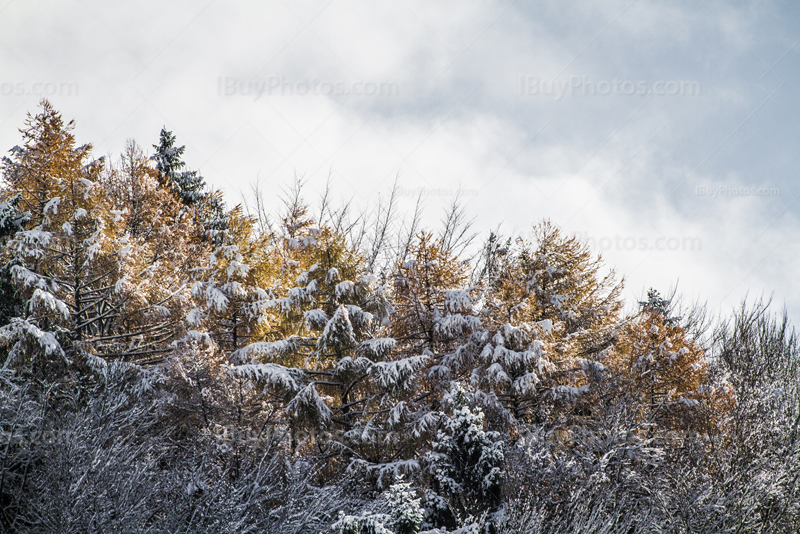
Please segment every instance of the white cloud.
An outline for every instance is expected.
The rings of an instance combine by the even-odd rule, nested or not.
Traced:
[[[774,292],[797,316],[800,302],[792,261],[797,257],[796,155],[786,149],[797,137],[795,51],[786,52],[799,35],[774,8],[755,13],[744,7],[663,3],[478,2],[365,4],[320,2],[175,4],[51,2],[47,8],[11,1],[0,15],[0,81],[28,91],[38,82],[77,82],[79,93],[48,95],[65,116],[77,120],[79,140],[95,142],[98,153],[118,152],[130,136],[149,148],[164,124],[187,146],[186,159],[235,202],[259,175],[268,193],[275,196],[295,172],[306,176],[311,191],[319,191],[332,170],[336,194],[366,204],[385,192],[397,174],[406,190],[428,189],[426,220],[434,222],[451,198],[446,193],[461,187],[479,229],[488,230],[502,221],[505,231],[524,232],[543,217],[590,239],[620,274],[627,274],[630,300],[652,285],[664,289],[680,278],[680,289],[726,311],[747,293]],[[697,81],[701,95],[589,95],[579,87],[559,98],[519,93],[528,77],[569,83],[572,75],[592,83],[644,82],[649,91],[657,81]],[[38,95],[0,95],[0,143],[7,149],[17,142],[25,111],[35,111]],[[747,187],[765,185],[782,190],[774,197],[696,195],[697,186]],[[775,100],[765,100],[763,73],[774,64]],[[655,250],[658,239],[678,239],[679,250]],[[389,95],[350,94],[367,87],[389,87]],[[327,88],[341,87],[345,94],[326,96]],[[692,239],[700,240],[701,250],[691,250]]]

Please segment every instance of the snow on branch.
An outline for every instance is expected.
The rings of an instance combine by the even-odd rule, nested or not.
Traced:
[[[358,348],[359,352],[374,360],[382,360],[387,358],[390,353],[394,350],[397,344],[395,338],[374,338],[361,343]]]
[[[410,382],[417,370],[421,369],[429,359],[426,355],[418,355],[391,362],[376,362],[371,371],[371,372],[381,387],[389,389],[407,389]]]
[[[302,370],[289,368],[273,363],[267,363],[265,364],[246,364],[233,367],[232,371],[234,375],[264,384],[266,389],[274,389],[284,392],[296,393],[302,390],[305,374]]]
[[[300,338],[293,336],[292,337],[272,342],[258,342],[250,344],[234,352],[231,356],[231,360],[235,362],[248,362],[257,359],[270,359],[286,355],[297,349],[299,345]]]

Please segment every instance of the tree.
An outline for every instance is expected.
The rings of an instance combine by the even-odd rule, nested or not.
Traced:
[[[593,257],[587,245],[572,237],[565,237],[552,223],[544,222],[534,228],[535,244],[519,238],[513,246],[499,247],[500,238],[492,235],[485,248],[483,273],[479,278],[483,308],[481,315],[487,332],[482,346],[478,347],[472,382],[485,401],[486,408],[500,412],[513,422],[553,423],[561,417],[562,407],[570,411],[575,401],[588,390],[587,377],[606,368],[601,362],[605,357],[607,349],[613,345],[619,321],[621,284],[615,283],[613,271],[601,278],[602,259]]]
[[[640,304],[640,313],[625,324],[618,337],[617,342],[609,354],[609,366],[620,373],[621,386],[629,391],[635,400],[635,407],[644,421],[655,423],[664,429],[682,429],[695,431],[712,436],[720,433],[735,400],[733,386],[724,381],[713,381],[706,353],[697,342],[690,340],[677,320],[667,316],[666,303],[655,290],[650,290],[648,301]]]
[[[29,360],[36,353],[23,350],[38,344],[45,355],[74,355],[92,351],[92,340],[107,334],[112,330],[121,305],[116,283],[119,278],[119,251],[124,247],[115,237],[115,222],[104,200],[100,177],[104,161],[90,159],[91,145],[76,146],[71,123],[65,125],[61,117],[47,101],[42,101],[42,112],[33,117],[29,115],[22,133],[25,144],[12,148],[10,157],[3,158],[3,177],[8,187],[2,194],[7,198],[18,195],[20,208],[30,214],[30,221],[24,230],[18,230],[8,245],[16,263],[11,269],[19,292],[25,301],[23,316],[15,318],[1,331],[5,342],[12,345],[11,358]]]
[[[356,516],[340,512],[336,522],[332,525],[330,531],[339,534],[417,534],[425,513],[420,506],[420,500],[416,495],[409,482],[404,482],[402,475],[396,483],[391,485],[389,489],[383,492],[369,509]]]
[[[483,512],[493,513],[500,506],[504,458],[502,438],[498,432],[484,431],[484,414],[480,408],[475,407],[470,395],[462,388],[456,384],[448,398],[451,414],[444,417],[432,449],[425,457],[425,472],[429,482],[429,490],[426,494],[428,509],[427,523],[431,526],[452,528],[463,525]]]
[[[185,330],[182,326],[188,309],[191,286],[187,274],[203,268],[211,246],[195,237],[204,230],[189,212],[182,212],[182,204],[171,189],[163,187],[158,174],[139,146],[130,140],[118,161],[112,163],[102,175],[102,185],[115,225],[117,239],[123,245],[118,255],[120,266],[117,288],[123,303],[119,310],[116,331],[96,342],[105,344],[102,352],[112,357],[154,363],[162,360],[169,351],[171,342],[182,337]]]
[[[160,133],[159,144],[153,146],[155,152],[151,159],[156,163],[156,170],[166,178],[176,190],[183,203],[188,206],[193,206],[205,200],[208,196],[205,190],[205,182],[203,177],[199,175],[198,171],[188,170],[183,170],[187,165],[182,159],[186,146],[175,146],[176,137],[172,132],[163,127]]]
[[[9,241],[17,232],[21,231],[30,218],[29,214],[20,212],[18,206],[21,196],[16,194],[8,200],[0,203],[0,245],[1,249],[0,258],[2,265],[0,269],[0,327],[7,325],[13,317],[22,315],[24,302],[20,297],[13,282],[12,269],[17,263],[7,246]]]
[[[381,335],[388,334],[389,303],[374,277],[364,272],[364,259],[347,245],[343,237],[329,227],[315,228],[303,203],[291,202],[283,219],[283,233],[276,241],[276,253],[281,258],[279,278],[272,287],[266,288],[269,326],[264,341],[252,343],[233,354],[239,363],[235,373],[262,385],[270,400],[283,408],[291,431],[293,451],[307,437],[306,446],[322,455],[340,454],[339,461],[349,459],[351,464],[396,473],[400,469],[414,467],[415,461],[404,461],[415,452],[391,445],[400,443],[397,426],[401,431],[407,409],[404,400],[413,390],[416,372],[428,358],[422,355],[394,358],[395,339]]]
[[[185,150],[185,146],[176,146],[176,137],[172,132],[162,128],[158,145],[153,145],[155,152],[151,159],[156,162],[156,169],[160,174],[165,182],[173,188],[185,206],[192,208],[196,213],[195,217],[201,222],[206,233],[204,237],[213,239],[216,234],[226,228],[228,222],[225,217],[225,207],[221,194],[217,191],[207,193],[205,180],[196,170],[183,170],[187,164],[181,159]]]

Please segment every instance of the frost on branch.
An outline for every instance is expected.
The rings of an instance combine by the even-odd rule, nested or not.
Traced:
[[[410,381],[415,377],[415,373],[425,365],[429,358],[421,355],[422,356],[414,356],[395,361],[387,362],[376,362],[372,368],[371,372],[375,378],[379,387],[392,391],[399,389],[408,389],[410,386]]]

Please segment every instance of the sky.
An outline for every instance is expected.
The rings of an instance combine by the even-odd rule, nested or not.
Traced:
[[[426,224],[435,225],[457,194],[482,237],[498,227],[504,235],[530,236],[532,225],[546,219],[586,241],[625,281],[625,299],[634,303],[652,286],[664,292],[674,285],[688,302],[704,302],[712,313],[728,314],[746,297],[772,296],[776,311],[785,306],[795,321],[800,317],[800,233],[800,150],[800,4],[791,2],[636,1],[528,1],[490,0],[367,2],[286,0],[262,2],[220,1],[131,2],[0,0],[0,153],[18,144],[25,117],[46,96],[67,119],[75,119],[78,142],[94,144],[94,154],[116,157],[131,138],[150,151],[162,127],[172,130],[186,149],[184,160],[233,204],[252,198],[251,189],[257,180],[272,206],[296,175],[305,179],[308,199],[315,202],[329,178],[335,197],[365,208],[386,197],[396,179],[402,211],[410,212],[421,194]]]

